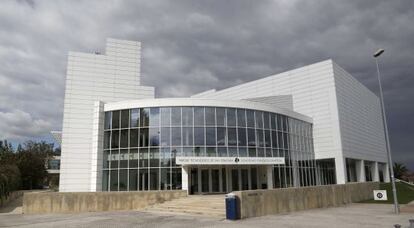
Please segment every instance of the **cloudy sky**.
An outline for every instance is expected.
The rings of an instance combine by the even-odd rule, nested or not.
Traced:
[[[414,0],[316,1],[298,1],[294,0],[272,1],[252,1],[231,0],[204,1],[200,0],[148,1],[10,1],[4,0],[0,6],[0,139],[8,139],[15,143],[30,139],[46,139],[49,131],[61,129],[66,62],[68,51],[92,52],[97,50],[104,51],[106,37],[143,41],[143,84],[157,87],[157,97],[186,96],[212,88],[220,89],[331,58],[374,92],[378,92],[372,53],[379,47],[387,50],[381,58],[381,65],[393,152],[396,161],[405,162],[414,168],[414,58]]]

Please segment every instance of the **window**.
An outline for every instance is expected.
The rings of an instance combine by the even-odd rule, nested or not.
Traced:
[[[121,113],[121,128],[128,128],[129,126],[129,110],[122,110]]]
[[[216,125],[215,116],[215,108],[207,107],[205,109],[205,117],[206,125],[209,126],[214,126]]]
[[[130,118],[130,122],[131,128],[138,127],[139,127],[139,118],[140,112],[139,114],[139,109],[132,109],[131,112]]]
[[[227,125],[230,126],[236,126],[236,116],[235,109],[228,108],[227,111]]]
[[[112,128],[111,124],[112,118],[111,120],[112,116],[112,112],[105,112],[105,120],[104,129],[110,129]]]
[[[112,128],[115,129],[119,128],[120,126],[120,111],[113,111],[112,114]]]
[[[160,112],[159,108],[151,108],[150,111],[149,126],[152,127],[156,127],[160,125]]]
[[[195,107],[194,110],[194,125],[197,126],[204,126],[204,108],[202,107]]]
[[[149,123],[149,109],[147,108],[143,108],[145,109],[141,109],[140,112],[141,127],[148,127]]]

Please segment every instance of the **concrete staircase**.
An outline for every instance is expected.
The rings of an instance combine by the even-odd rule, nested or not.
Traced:
[[[225,218],[225,199],[224,195],[190,195],[190,196],[172,200],[159,204],[153,205],[145,209],[149,212],[162,213],[185,214],[202,215],[200,216],[214,217]]]

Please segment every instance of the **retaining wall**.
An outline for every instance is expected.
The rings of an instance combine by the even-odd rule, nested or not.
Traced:
[[[68,213],[91,212],[104,211],[127,210],[133,210],[142,209],[148,206],[178,198],[187,196],[187,191],[183,191],[153,191],[131,192],[70,192],[60,193],[56,192],[52,193],[25,193],[23,197],[23,213],[27,214],[44,213]]]
[[[331,185],[307,187],[264,190],[258,190],[238,191],[234,192],[238,199],[239,209],[238,207],[239,218],[245,218],[262,216],[316,208],[335,207],[354,202],[371,199],[373,198],[373,190],[379,189],[379,182],[367,182],[365,183],[353,183],[338,185]]]

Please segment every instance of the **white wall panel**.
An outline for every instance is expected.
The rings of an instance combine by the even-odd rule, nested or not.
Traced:
[[[140,85],[140,64],[141,46],[140,42],[119,40],[115,39],[108,39],[106,46],[106,54],[97,54],[73,52],[69,52],[64,107],[64,116],[62,134],[62,151],[60,181],[60,191],[66,192],[75,191],[96,191],[101,180],[96,180],[100,177],[97,169],[99,160],[98,151],[100,147],[102,135],[93,132],[94,127],[99,130],[99,126],[93,124],[95,122],[102,124],[102,117],[94,113],[94,101],[111,102],[125,100],[149,98],[154,98],[154,88],[150,87],[144,87]]]

